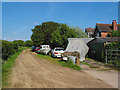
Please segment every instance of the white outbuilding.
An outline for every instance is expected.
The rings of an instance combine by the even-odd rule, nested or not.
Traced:
[[[85,60],[85,57],[88,52],[89,48],[86,44],[90,41],[94,39],[95,38],[68,38],[68,42],[69,42],[67,47],[65,51],[66,52],[75,52],[75,51],[79,52],[80,56],[80,58],[79,58],[81,62]]]

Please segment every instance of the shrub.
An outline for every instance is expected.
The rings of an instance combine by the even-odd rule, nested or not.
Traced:
[[[73,65],[74,65],[72,60],[67,60],[67,64],[68,66]]]
[[[25,46],[25,42],[22,40],[14,40],[13,43],[18,44],[16,45],[24,47]]]
[[[2,44],[2,60],[7,60],[8,59],[10,55],[14,54],[14,47],[12,43],[8,41],[4,41],[3,39]]]
[[[68,59],[66,63],[62,63],[63,66],[71,68],[78,70],[80,70],[82,69],[78,66],[74,65],[72,60]]]
[[[109,33],[108,34],[106,37],[120,37],[120,31],[118,30],[114,31],[116,30],[114,30]]]
[[[22,49],[20,48],[19,48],[17,43],[15,42],[13,42],[2,40],[2,51],[1,49],[2,53],[2,60],[6,60],[12,55],[16,52],[20,51]]]
[[[119,58],[120,58],[120,56],[119,56],[120,52],[119,51],[114,51],[114,50],[120,50],[120,41],[119,42],[112,42],[112,43],[108,44],[105,46],[105,49],[103,50],[103,52],[102,52],[102,57],[104,61],[105,61],[106,58],[106,50],[110,50],[110,51],[107,51],[107,60],[108,60],[108,64],[120,65],[120,59]],[[112,52],[111,50],[113,50]],[[119,60],[118,59],[119,59]]]
[[[107,49],[115,50],[113,49],[120,49],[120,41],[116,42],[113,42],[109,44],[108,44],[104,47]]]
[[[34,43],[30,40],[26,40],[25,45],[27,47],[31,47],[33,44]]]

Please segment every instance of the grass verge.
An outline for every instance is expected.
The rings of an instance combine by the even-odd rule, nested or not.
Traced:
[[[112,69],[99,69],[101,70],[97,70],[100,71],[108,71]]]
[[[24,49],[22,50],[17,52],[9,58],[6,62],[6,64],[5,62],[2,66],[2,87],[7,87],[9,84],[8,80],[10,73],[11,75],[12,70],[11,69],[14,65],[16,59],[21,53]]]
[[[74,65],[72,61],[71,60],[63,61],[62,60],[57,58],[53,58],[49,56],[45,55],[38,54],[36,55],[40,57],[38,58],[42,58],[52,63],[61,65],[62,66],[71,68],[76,70],[80,70],[82,69],[78,66]]]
[[[112,62],[114,60],[110,60],[110,63],[109,61],[107,66],[105,63],[98,61],[95,60],[90,58],[86,58],[86,60],[91,60],[97,63],[99,63],[106,67],[109,67],[109,69],[113,69],[119,71],[120,71],[120,66],[118,66],[118,67],[113,65]],[[95,66],[91,66],[90,64],[83,62],[83,64],[87,65],[92,68],[99,68],[101,67]],[[118,64],[119,63],[120,64],[119,60],[115,60],[117,61],[114,63]],[[102,69],[104,70],[100,70],[103,71],[107,71],[107,69]]]
[[[81,62],[86,65],[87,65],[91,68],[101,68],[98,66],[94,66],[85,62]]]
[[[71,68],[77,70],[81,70],[80,66],[77,66],[73,64],[72,60],[67,60],[66,62],[61,60],[58,61],[62,66]]]

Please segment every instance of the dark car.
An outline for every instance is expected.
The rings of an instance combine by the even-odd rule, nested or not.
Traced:
[[[34,46],[32,46],[31,50],[32,52],[36,51],[36,47]]]

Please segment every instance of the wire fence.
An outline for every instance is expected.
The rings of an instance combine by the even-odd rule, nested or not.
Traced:
[[[106,65],[111,65],[120,67],[120,50],[108,50],[107,48],[105,58]]]

